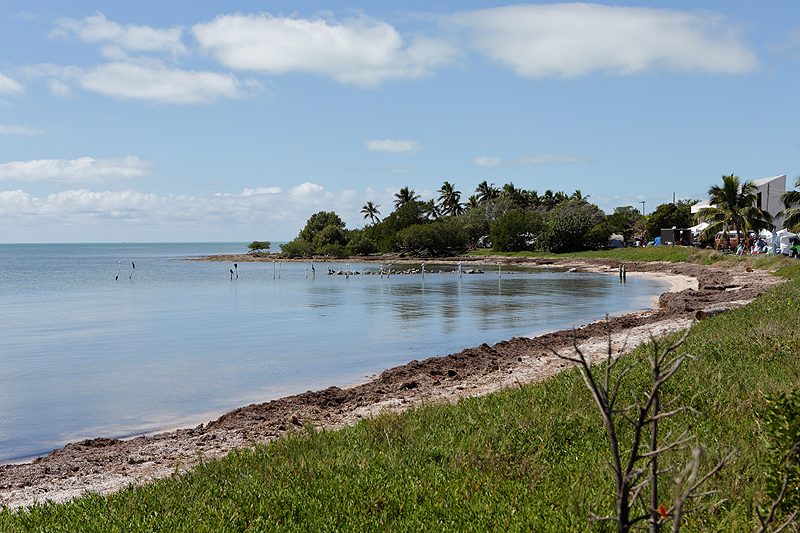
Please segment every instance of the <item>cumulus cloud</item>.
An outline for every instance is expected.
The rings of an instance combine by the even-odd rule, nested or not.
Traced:
[[[156,60],[141,60],[137,61],[114,62],[75,72],[79,83],[84,89],[119,98],[150,101],[169,104],[194,104],[211,102],[221,97],[234,98],[242,96],[241,84],[234,75],[204,71],[190,71],[167,67],[163,62]]]
[[[466,12],[454,16],[449,20],[470,31],[474,48],[492,60],[510,67],[520,76],[531,78],[557,77],[566,78],[598,72],[620,75],[627,75],[657,69],[683,72],[742,73],[751,71],[759,65],[756,56],[741,39],[739,30],[723,17],[706,11],[691,12],[640,7],[625,7],[583,3],[563,3],[544,5],[517,5]]]
[[[418,142],[411,140],[396,140],[386,139],[384,140],[377,140],[367,141],[365,144],[369,151],[393,153],[414,153],[423,149]]]
[[[237,70],[257,71],[275,75],[293,72],[313,73],[328,76],[339,82],[364,87],[374,87],[387,80],[419,78],[431,74],[433,67],[450,62],[458,50],[446,41],[420,37],[408,43],[392,25],[364,16],[345,20],[341,22],[274,16],[267,14],[235,14],[220,16],[210,22],[195,25],[192,30],[200,45],[225,66]]]
[[[50,34],[51,38],[75,36],[82,41],[100,46],[102,54],[109,62],[91,67],[41,65],[25,69],[29,74],[49,77],[47,82],[53,95],[61,97],[69,96],[76,85],[86,90],[121,99],[140,100],[163,104],[198,104],[209,103],[221,98],[236,98],[244,96],[248,91],[261,88],[254,80],[240,81],[234,74],[209,71],[188,70],[166,64],[162,59],[152,56],[158,53],[168,53],[175,57],[189,53],[182,42],[183,28],[179,26],[163,29],[131,24],[121,24],[108,20],[102,13],[78,20],[65,18],[58,21],[57,26]]]
[[[475,166],[487,168],[502,166],[510,166],[515,167],[531,165],[536,166],[550,164],[587,164],[592,161],[586,156],[582,155],[548,154],[539,154],[537,155],[527,155],[517,158],[504,161],[499,157],[480,156],[473,158],[472,163]]]
[[[16,126],[0,124],[0,134],[13,135],[21,135],[32,136],[44,134],[44,130],[37,128],[28,127],[24,126]]]
[[[19,83],[1,73],[0,74],[0,94],[11,95],[22,93],[24,90],[23,86]]]
[[[0,181],[16,180],[22,182],[48,182],[65,184],[84,183],[105,183],[120,180],[136,178],[149,174],[148,168],[151,163],[141,160],[135,156],[127,156],[123,158],[97,159],[89,157],[84,157],[72,160],[60,159],[52,159],[10,162],[0,165]]]
[[[110,62],[92,67],[62,66],[50,64],[42,64],[24,68],[25,73],[32,78],[46,78],[52,93],[60,98],[72,94],[72,85],[108,96],[124,99],[147,101],[159,104],[199,104],[212,102],[220,98],[239,98],[261,88],[260,84],[251,80],[243,82],[231,74],[206,71],[185,70],[169,66],[158,58],[141,58]]]
[[[57,21],[57,28],[50,32],[51,37],[63,37],[71,34],[76,36],[84,42],[104,44],[102,51],[105,57],[118,58],[128,52],[168,52],[174,55],[186,53],[186,49],[181,41],[183,28],[179,26],[166,29],[160,29],[132,24],[122,25],[108,20],[101,12],[96,15],[87,17],[80,20],[62,18]]]

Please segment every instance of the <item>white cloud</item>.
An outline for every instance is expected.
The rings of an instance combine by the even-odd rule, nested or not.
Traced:
[[[48,64],[27,67],[23,70],[30,78],[48,78],[47,82],[53,94],[62,97],[70,96],[72,89],[70,85],[77,85],[86,90],[117,98],[148,101],[160,104],[199,104],[212,102],[220,98],[239,98],[262,88],[258,81],[248,80],[241,83],[234,75],[207,71],[184,70],[167,66],[161,59],[147,58],[113,62],[86,68]]]
[[[678,10],[612,6],[583,3],[562,3],[545,5],[519,5],[478,10],[455,15],[450,20],[471,31],[473,47],[493,60],[513,68],[518,75],[531,78],[555,77],[566,78],[598,72],[625,75],[656,69],[684,72],[741,73],[752,71],[759,64],[756,56],[741,39],[738,29],[721,16],[708,12],[686,12]]]
[[[114,181],[141,177],[149,173],[148,168],[151,163],[140,160],[137,156],[128,156],[123,158],[99,159],[84,157],[72,160],[56,159],[21,161],[0,164],[0,181],[14,180],[23,182],[84,183],[105,183]]]
[[[472,163],[474,166],[483,167],[493,167],[498,166],[501,162],[501,158],[499,157],[478,156],[478,157],[473,158]]]
[[[61,37],[73,34],[83,41],[91,43],[107,43],[103,50],[104,56],[118,58],[126,52],[157,52],[166,51],[174,55],[186,53],[186,49],[181,40],[183,28],[179,26],[166,29],[157,29],[146,26],[131,24],[122,25],[108,20],[101,12],[96,15],[87,17],[80,20],[62,18],[57,21],[58,28],[51,32],[50,37]]]
[[[396,140],[386,139],[384,140],[377,140],[367,141],[365,144],[369,151],[393,153],[414,153],[423,149],[418,142],[411,140]]]
[[[44,130],[37,128],[22,126],[15,126],[0,124],[0,134],[15,135],[22,135],[31,136],[44,134]]]
[[[159,195],[132,190],[118,191],[93,191],[83,188],[64,191],[42,197],[36,197],[22,190],[0,191],[0,222],[4,228],[3,238],[13,242],[24,240],[53,242],[53,235],[60,235],[69,242],[92,240],[201,240],[217,236],[230,241],[232,235],[244,235],[250,239],[255,227],[259,234],[268,233],[270,239],[285,240],[293,239],[312,214],[321,210],[338,212],[351,228],[364,223],[360,210],[367,200],[391,205],[391,190],[378,193],[368,188],[362,195],[352,190],[328,191],[318,184],[307,182],[296,186],[285,192],[277,187],[246,188],[242,192],[210,195]]]
[[[261,194],[280,194],[282,190],[278,187],[267,187],[265,188],[259,188],[253,189],[245,188],[242,193],[242,196],[251,196]]]
[[[84,89],[124,99],[145,100],[166,104],[194,104],[211,102],[220,97],[233,98],[242,96],[239,82],[234,75],[203,71],[192,71],[170,68],[157,60],[142,60],[135,62],[113,62],[77,72],[78,81]]]
[[[48,87],[49,87],[52,94],[59,97],[65,98],[71,95],[72,92],[70,87],[65,83],[59,80],[55,79],[51,79],[47,81]]]
[[[292,72],[314,73],[328,76],[341,83],[370,88],[390,79],[416,79],[431,74],[431,68],[451,61],[458,51],[449,43],[428,38],[417,38],[408,44],[393,26],[364,16],[348,19],[341,22],[272,16],[268,14],[236,14],[219,16],[211,22],[195,25],[192,30],[200,45],[211,53],[220,63],[232,69],[256,71],[277,75]]]
[[[0,74],[0,94],[10,95],[22,93],[24,90],[23,86],[19,83],[1,73]]]
[[[580,155],[550,154],[539,154],[537,155],[527,155],[517,158],[504,161],[499,157],[480,156],[473,158],[472,163],[475,166],[487,168],[502,166],[510,166],[515,167],[531,165],[529,166],[536,166],[550,164],[587,164],[592,161],[586,156]]]

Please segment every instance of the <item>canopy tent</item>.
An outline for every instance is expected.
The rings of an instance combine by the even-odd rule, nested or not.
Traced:
[[[689,228],[691,231],[693,236],[699,235],[703,231],[710,225],[708,222],[702,222],[697,225],[690,228]]]
[[[798,235],[789,231],[785,229],[783,229],[777,232],[776,231],[777,242],[775,246],[776,251],[784,255],[791,255],[791,251],[790,247],[792,243],[792,241],[796,242],[798,238]]]

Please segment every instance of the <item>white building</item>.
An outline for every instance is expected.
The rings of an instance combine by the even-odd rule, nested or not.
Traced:
[[[767,178],[758,179],[751,181],[756,188],[754,192],[756,196],[755,207],[762,209],[768,213],[773,217],[773,222],[778,229],[782,228],[783,222],[783,218],[776,215],[785,208],[779,197],[786,192],[786,174]],[[693,215],[701,210],[700,209],[711,206],[710,200],[705,200],[695,204],[690,208]]]

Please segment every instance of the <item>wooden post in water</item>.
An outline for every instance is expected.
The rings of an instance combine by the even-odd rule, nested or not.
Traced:
[[[273,265],[273,279],[276,279],[276,268],[275,261],[272,261]]]
[[[422,279],[424,280],[425,270],[425,265],[423,262],[421,266]]]
[[[502,278],[501,277],[501,267],[502,263],[498,261],[498,279]]]
[[[234,263],[234,267],[235,271],[236,279],[238,279],[238,267],[237,263]]]
[[[118,270],[115,277],[115,281],[117,281],[119,276],[119,274],[121,267],[121,259],[119,262]]]
[[[133,261],[132,263],[132,267],[130,275],[129,274],[129,279],[132,279],[132,275],[134,268],[135,270],[135,265]]]

